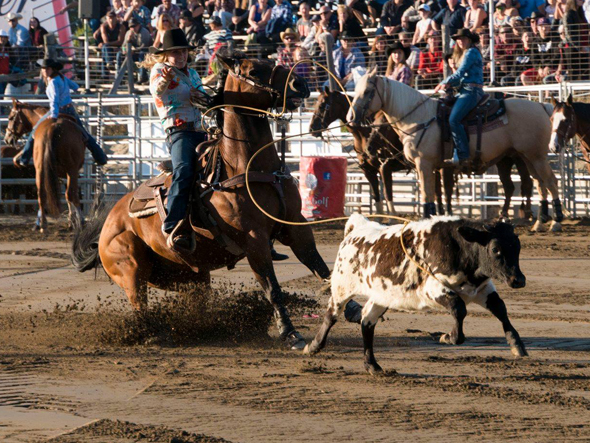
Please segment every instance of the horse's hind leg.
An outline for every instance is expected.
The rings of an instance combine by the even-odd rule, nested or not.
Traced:
[[[440,215],[444,215],[445,213],[443,202],[442,195],[441,176],[440,171],[436,170],[435,173],[435,190],[437,205],[437,214]]]
[[[269,245],[269,238],[262,236],[255,237],[251,236],[247,244],[247,258],[256,278],[262,287],[266,295],[274,310],[274,314],[281,339],[285,341],[291,349],[302,349],[305,345],[305,341],[301,335],[295,330],[288,313],[283,303],[283,295],[274,270]]]
[[[82,226],[82,215],[80,209],[80,204],[78,182],[77,172],[71,175],[67,175],[67,179],[66,194],[65,194],[69,212],[68,216],[69,226],[70,229],[73,229],[77,226]]]
[[[101,260],[106,272],[113,280],[118,285],[124,290],[128,298],[134,309],[139,310],[144,310],[147,306],[147,285],[152,269],[152,261],[149,256],[148,248],[142,240],[133,233],[129,231],[125,231],[113,237],[101,250],[100,253]]]
[[[359,163],[359,165],[363,171],[365,176],[369,182],[371,193],[375,201],[377,213],[382,215],[383,211],[383,206],[381,200],[379,185],[378,171],[367,163]]]
[[[35,230],[39,229],[41,233],[47,232],[47,219],[45,213],[44,206],[43,202],[45,193],[43,189],[42,179],[39,167],[36,171],[36,182],[39,208],[36,221]]]
[[[533,182],[526,164],[521,157],[516,157],[514,160],[515,165],[521,179],[521,196],[526,200],[520,205],[519,215],[520,217],[528,220],[533,218],[532,207],[531,202],[533,191]]]
[[[453,169],[449,168],[443,168],[442,172],[443,178],[443,183],[445,195],[446,206],[447,214],[452,216],[452,208],[453,192],[455,185],[455,175]]]
[[[393,202],[393,197],[392,186],[393,188],[392,179],[392,167],[388,161],[382,165],[381,164],[380,173],[384,188],[385,197],[387,208],[389,215],[396,215],[396,213]]]

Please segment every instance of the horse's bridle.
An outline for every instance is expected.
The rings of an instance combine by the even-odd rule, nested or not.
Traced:
[[[236,63],[235,71],[228,70],[230,75],[238,80],[246,83],[256,88],[266,92],[270,95],[272,103],[271,109],[275,109],[281,96],[281,92],[276,89],[273,85],[275,74],[280,65],[273,66],[273,68],[267,85],[254,79],[243,75],[239,73],[240,65]],[[289,85],[290,88],[294,90],[293,86]]]
[[[21,112],[17,110],[15,113],[15,117],[11,120],[9,116],[9,121],[6,129],[5,138],[12,135],[12,146],[16,146],[16,141],[27,131],[26,129],[21,133],[17,136],[15,131],[14,126],[18,124],[21,128],[25,129],[25,122],[22,117]],[[31,128],[32,131],[32,125]]]
[[[574,137],[577,131],[577,127],[576,114],[572,109],[572,115],[571,119],[563,118],[556,129],[555,132],[558,136],[562,137],[565,142],[566,142]]]

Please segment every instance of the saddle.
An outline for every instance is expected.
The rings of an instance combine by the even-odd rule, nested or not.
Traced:
[[[193,231],[210,240],[214,240],[222,247],[236,257],[236,262],[244,256],[244,251],[232,240],[222,232],[202,199],[212,192],[231,192],[237,188],[246,185],[246,174],[241,174],[219,182],[222,171],[223,163],[217,145],[217,138],[200,144],[196,149],[199,156],[197,169],[203,171],[201,180],[195,183],[187,219]],[[149,217],[158,213],[163,223],[167,215],[166,206],[169,189],[172,183],[172,163],[169,159],[160,163],[157,168],[161,173],[141,184],[134,192],[128,208],[129,216],[135,218]],[[281,204],[281,218],[285,216],[286,208],[282,183],[284,179],[291,179],[290,174],[266,173],[251,170],[248,174],[248,182],[267,183],[272,185],[277,193]]]
[[[485,171],[485,166],[481,161],[481,148],[482,134],[493,130],[499,127],[507,124],[506,112],[504,94],[498,92],[493,99],[490,94],[484,94],[476,106],[462,121],[468,136],[473,135],[477,136],[476,152],[472,162],[474,172],[478,172],[483,169]],[[453,154],[453,146],[449,121],[449,117],[456,100],[453,95],[440,98],[437,113],[437,120],[442,132],[441,143],[441,151],[442,161],[452,158]]]

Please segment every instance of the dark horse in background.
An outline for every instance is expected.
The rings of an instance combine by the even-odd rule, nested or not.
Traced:
[[[403,146],[396,132],[391,128],[383,114],[378,114],[374,121],[376,127],[372,128],[363,126],[347,125],[354,138],[353,146],[359,165],[369,182],[372,195],[377,203],[378,213],[380,208],[381,195],[379,189],[378,174],[384,185],[385,197],[389,214],[393,214],[392,173],[414,168],[406,159],[403,153]],[[521,179],[521,195],[526,199],[520,204],[519,217],[528,219],[532,218],[531,201],[533,189],[533,181],[523,160],[517,155],[503,157],[497,164],[499,177],[504,189],[505,198],[501,213],[501,218],[509,218],[508,213],[515,186],[511,178],[512,167],[516,166]],[[310,128],[313,135],[317,136],[321,135],[320,131],[329,127],[334,121],[339,120],[346,123],[346,118],[350,105],[344,94],[338,91],[331,91],[326,88],[319,95],[310,124]],[[452,197],[455,180],[452,169],[445,168],[443,172],[443,179],[447,214],[452,214]],[[442,192],[439,172],[435,180],[435,190],[437,201],[437,211],[440,216],[446,213],[442,202]]]
[[[35,200],[36,194],[32,185],[26,185],[18,184],[8,185],[4,183],[2,185],[2,194],[1,198],[5,200],[20,200],[22,195],[27,200]],[[3,180],[10,179],[31,179],[35,177],[35,169],[31,166],[24,168],[14,166],[12,162],[9,164],[2,164],[1,176]],[[2,146],[0,149],[0,159],[8,159],[12,160],[19,152],[19,150],[12,146]],[[20,214],[19,204],[14,205],[13,214]]]
[[[552,99],[554,109],[551,117],[552,127],[552,131],[549,146],[550,151],[554,153],[559,153],[572,138],[577,135],[580,141],[580,150],[586,163],[586,168],[590,173],[590,140],[587,139],[590,135],[590,104],[586,103],[573,102],[571,94],[564,103]]]
[[[70,227],[82,222],[80,207],[78,180],[79,172],[84,162],[85,146],[85,139],[79,126],[73,119],[60,116],[54,121],[47,119],[40,124],[35,133],[34,150],[33,157],[36,174],[37,197],[39,205],[39,209],[35,228],[44,233],[47,229],[47,223],[46,214],[58,217],[61,211],[60,204],[60,178],[66,179],[66,199],[68,206]],[[33,105],[19,102],[13,99],[13,106],[10,112],[4,142],[15,147],[17,141],[25,134],[29,133],[48,109],[42,106]]]
[[[134,308],[142,310],[147,307],[147,286],[175,291],[179,283],[193,283],[210,284],[210,271],[232,266],[245,257],[273,307],[280,335],[290,348],[300,349],[306,344],[292,324],[283,302],[283,295],[273,267],[269,242],[273,237],[291,248],[297,258],[319,278],[327,279],[331,273],[317,250],[310,226],[279,225],[256,208],[243,183],[230,189],[206,193],[194,206],[202,205],[207,209],[221,231],[244,252],[235,255],[196,228],[196,249],[192,255],[179,256],[166,246],[166,241],[161,232],[161,218],[156,215],[143,218],[132,218],[127,211],[133,194],[129,193],[116,203],[110,212],[87,224],[86,228],[77,234],[73,246],[73,261],[78,270],[83,271],[93,268],[100,261],[108,275],[125,291]],[[216,56],[228,73],[221,94],[225,105],[242,105],[265,110],[282,103],[289,72],[287,68],[258,60],[248,59],[241,53],[222,52]],[[225,107],[221,135],[210,147],[219,152],[220,175],[218,182],[243,175],[250,159],[260,148],[274,141],[268,117],[237,108]],[[301,200],[297,184],[290,177],[284,180],[281,197],[272,183],[251,182],[251,189],[255,199],[266,211],[276,217],[295,222],[306,222],[301,213]],[[280,160],[274,145],[260,153],[252,164],[251,173],[271,175],[280,170]],[[287,105],[288,110],[296,109],[303,99],[309,97],[309,90],[303,78],[293,74],[288,82]],[[195,195],[200,196],[202,188],[196,184]]]

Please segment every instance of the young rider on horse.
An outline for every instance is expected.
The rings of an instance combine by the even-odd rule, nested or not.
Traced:
[[[201,113],[192,103],[207,105],[210,100],[203,87],[200,77],[196,71],[187,67],[189,49],[194,49],[188,42],[182,29],[173,29],[165,32],[161,49],[152,48],[143,66],[151,68],[150,81],[150,91],[155,100],[156,108],[166,134],[166,142],[171,155],[173,167],[172,184],[169,191],[167,207],[168,213],[162,227],[162,232],[168,237],[167,242],[168,246],[179,251],[190,251],[191,243],[190,237],[178,229],[186,216],[192,187],[197,157],[196,148],[207,137],[201,125]]]
[[[470,150],[467,135],[461,122],[477,105],[483,96],[483,60],[480,50],[475,46],[479,41],[479,36],[466,29],[462,29],[452,36],[456,43],[453,56],[458,67],[456,71],[437,86],[434,92],[455,87],[459,87],[459,94],[449,117],[449,122],[455,148],[453,159],[445,160],[445,165],[456,166],[463,166],[469,163]]]
[[[49,111],[40,119],[31,132],[19,157],[14,159],[19,166],[27,166],[33,156],[34,136],[36,128],[46,119],[56,120],[59,114],[66,114],[75,118],[84,134],[87,140],[86,145],[90,151],[96,163],[101,166],[107,163],[107,156],[94,138],[85,129],[73,105],[70,93],[70,89],[76,91],[79,87],[77,84],[60,73],[63,68],[62,64],[52,59],[45,59],[40,62],[42,79],[47,84],[46,93],[49,99]]]

